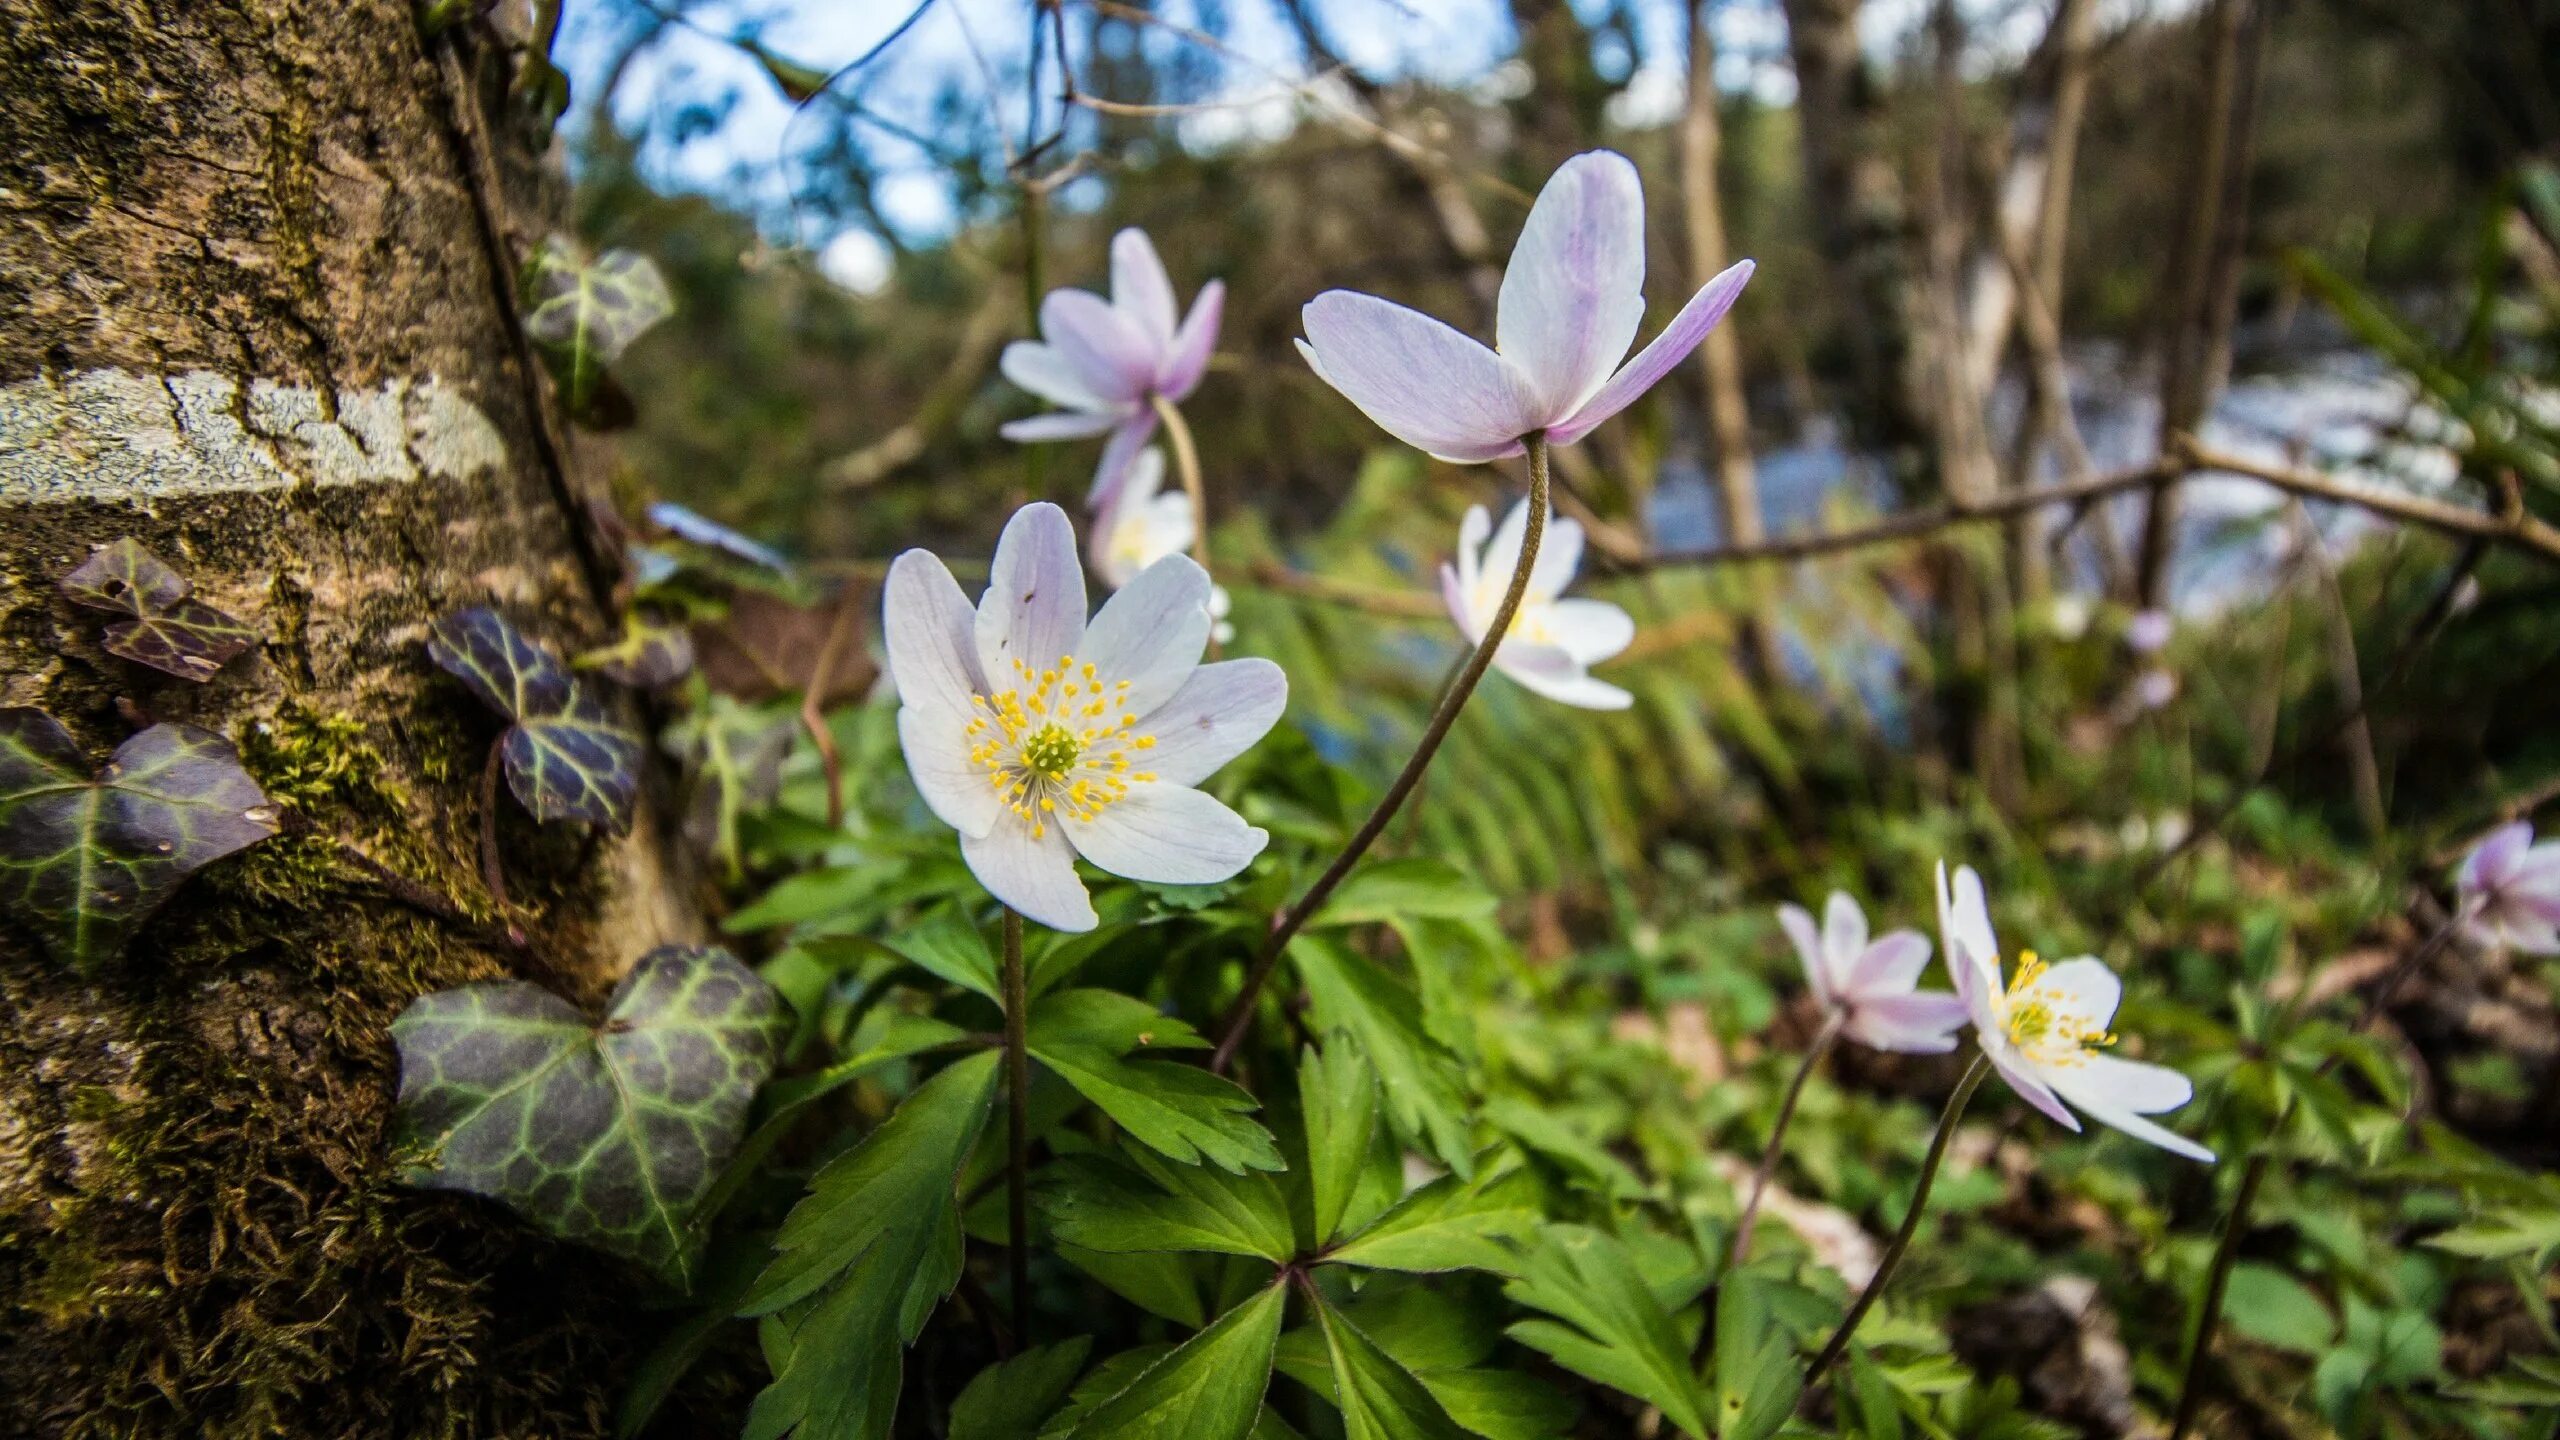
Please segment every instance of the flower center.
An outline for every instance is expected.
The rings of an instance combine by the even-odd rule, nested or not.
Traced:
[[[1553,595],[1544,592],[1534,584],[1523,595],[1521,603],[1504,638],[1518,638],[1529,644],[1552,645],[1556,643],[1551,624]],[[1476,612],[1488,626],[1499,610],[1510,581],[1509,572],[1488,576],[1479,585],[1474,599]]]
[[[2016,1047],[2043,1063],[2064,1066],[2082,1063],[2088,1050],[2115,1045],[2116,1037],[2094,1022],[2074,996],[2047,983],[2048,967],[2033,951],[2023,951],[2019,965],[1997,1007],[2002,1030]]]
[[[1130,755],[1154,748],[1155,736],[1136,733],[1137,716],[1129,710],[1129,680],[1104,681],[1093,664],[1062,655],[1054,666],[1036,671],[1017,658],[1013,688],[972,696],[973,715],[966,728],[971,758],[1008,809],[1033,827],[1034,838],[1043,838],[1052,815],[1090,822],[1137,784],[1155,781],[1154,772],[1132,771]]]

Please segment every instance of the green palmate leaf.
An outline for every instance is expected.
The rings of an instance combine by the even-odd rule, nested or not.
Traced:
[[[654,262],[629,250],[609,250],[590,264],[580,264],[571,248],[554,242],[534,260],[528,286],[530,306],[524,322],[525,333],[550,360],[568,409],[583,416],[593,405],[606,370],[636,338],[673,312],[673,299]]]
[[[981,931],[955,906],[944,906],[888,943],[894,953],[936,976],[1001,1004],[999,965]]]
[[[1140,1372],[1123,1388],[1085,1412],[1068,1433],[1070,1440],[1243,1440],[1253,1433],[1269,1383],[1273,1354],[1285,1308],[1285,1288],[1275,1283],[1233,1309],[1211,1326]]]
[[[1431,1152],[1446,1166],[1463,1174],[1472,1170],[1473,1156],[1469,1146],[1464,1077],[1458,1058],[1427,1034],[1415,993],[1388,973],[1328,937],[1300,935],[1288,950],[1313,1001],[1314,1021],[1321,1031],[1345,1030],[1378,1073],[1389,1117],[1400,1137]]]
[[[1491,1358],[1503,1339],[1500,1322],[1490,1305],[1398,1277],[1376,1277],[1348,1301],[1328,1302],[1399,1364],[1413,1373],[1465,1431],[1494,1440],[1554,1440],[1571,1426],[1576,1408],[1562,1393],[1534,1377],[1478,1367]],[[1276,1368],[1330,1402],[1334,1393],[1329,1345],[1320,1325],[1308,1325],[1283,1334],[1276,1351]]]
[[[1258,1107],[1249,1092],[1192,1064],[1121,1059],[1128,1050],[1194,1048],[1201,1042],[1186,1024],[1129,998],[1098,990],[1069,990],[1042,999],[1030,1019],[1029,1052],[1140,1142],[1185,1165],[1204,1159],[1232,1171],[1281,1169],[1284,1165],[1274,1138],[1248,1114]]]
[[[1019,1440],[1034,1435],[1065,1399],[1081,1370],[1090,1347],[1090,1337],[1078,1336],[1064,1343],[1031,1349],[1010,1360],[989,1367],[972,1380],[952,1405],[948,1440]]]
[[[820,1170],[774,1240],[777,1254],[740,1304],[739,1313],[763,1316],[768,1357],[776,1376],[751,1407],[744,1440],[884,1440],[895,1414],[902,1375],[901,1354],[958,1279],[964,1251],[953,1189],[993,1106],[999,1056],[989,1052],[955,1063],[922,1086],[863,1144]]]
[[[1194,1330],[1208,1323],[1210,1311],[1204,1296],[1205,1270],[1220,1262],[1175,1252],[1104,1253],[1062,1242],[1056,1247],[1059,1257],[1147,1312]]]
[[[645,690],[672,683],[691,671],[695,659],[690,629],[640,607],[624,612],[622,635],[615,643],[582,653],[572,662],[577,669],[593,669],[618,683]]]
[[[551,1232],[631,1257],[680,1282],[687,1277],[696,1238],[688,1222],[735,1144],[753,1096],[774,1065],[781,1027],[780,1003],[766,984],[723,950],[671,945],[646,954],[614,991],[601,1027],[537,985],[491,981],[427,995],[412,1004],[392,1025],[401,1060],[400,1117],[404,1142],[421,1150],[402,1175],[409,1184],[495,1197]]]
[[[857,1148],[835,1159],[811,1178],[808,1194],[791,1210],[774,1242],[777,1254],[738,1309],[742,1315],[762,1315],[799,1302],[832,1281],[886,1237],[909,1235],[949,1216],[955,1179],[973,1149],[993,1100],[999,1056],[990,1052],[962,1059],[927,1081]]]
[[[1700,1440],[1709,1435],[1707,1416],[1714,1408],[1691,1369],[1680,1327],[1652,1292],[1632,1249],[1614,1236],[1581,1227],[1553,1227],[1527,1256],[1520,1276],[1504,1288],[1514,1302],[1557,1318],[1518,1322],[1508,1330],[1515,1340],[1541,1351],[1569,1370],[1653,1404],[1674,1424]]]
[[[1043,1206],[1060,1241],[1104,1254],[1181,1251],[1260,1257],[1279,1265],[1293,1257],[1294,1239],[1285,1198],[1272,1178],[1258,1173],[1231,1174],[1196,1164],[1168,1164],[1141,1152],[1130,1152],[1135,1170],[1092,1156],[1059,1163],[1043,1190]]]
[[[2337,1337],[2337,1321],[2319,1297],[2295,1278],[2272,1266],[2251,1262],[2235,1266],[2228,1280],[2223,1315],[2233,1331],[2258,1342],[2304,1354],[2319,1354]]]
[[[223,664],[254,646],[261,637],[257,631],[219,610],[191,598],[190,582],[137,542],[128,537],[100,548],[58,583],[63,594],[76,604],[128,617],[106,626],[102,643],[110,653],[195,683],[208,682]]]
[[[1498,1173],[1481,1172],[1472,1180],[1456,1175],[1444,1176],[1413,1192],[1359,1232],[1331,1248],[1324,1258],[1331,1262],[1367,1268],[1426,1273],[1476,1269],[1505,1274],[1516,1273],[1521,1263],[1513,1245],[1530,1237],[1543,1223],[1534,1180],[1525,1169],[1513,1168]]]
[[[2506,1208],[2487,1212],[2472,1222],[2429,1238],[2425,1243],[2434,1248],[2483,1260],[2529,1257],[2535,1269],[2547,1268],[2560,1254],[2560,1208]]]
[[[1327,1053],[1309,1047],[1302,1053],[1299,1075],[1303,1124],[1308,1161],[1306,1175],[1312,1218],[1312,1240],[1319,1245],[1330,1243],[1341,1228],[1371,1150],[1377,1127],[1378,1087],[1374,1071],[1351,1044],[1337,1040]]]
[[[1785,1283],[1749,1267],[1727,1273],[1716,1298],[1713,1367],[1718,1440],[1765,1440],[1783,1426],[1803,1393],[1803,1372],[1792,1338],[1780,1325],[1776,1310],[1785,1303]]]
[[[1347,1440],[1466,1440],[1467,1432],[1452,1418],[1440,1400],[1413,1374],[1332,1306],[1319,1298],[1315,1308],[1330,1360],[1333,1399],[1342,1412]]]
[[[40,935],[56,958],[86,970],[103,961],[195,870],[278,833],[278,811],[240,765],[232,745],[209,731],[178,724],[157,724],[128,739],[94,779],[77,744],[53,717],[31,708],[0,709],[0,890],[10,915]]]
[[[1424,918],[1470,920],[1491,918],[1498,906],[1497,897],[1448,862],[1424,856],[1372,862],[1353,872],[1311,924],[1322,928]]]
[[[538,820],[580,820],[619,832],[628,829],[637,794],[642,747],[639,738],[618,724],[601,696],[544,647],[529,639],[495,611],[475,607],[440,619],[430,628],[429,657],[512,723],[499,744],[510,789]]]

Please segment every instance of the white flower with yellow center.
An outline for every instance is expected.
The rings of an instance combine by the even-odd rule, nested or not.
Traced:
[[[1621,709],[1633,704],[1629,692],[1590,676],[1588,667],[1621,653],[1634,639],[1635,624],[1625,610],[1604,601],[1559,597],[1576,576],[1584,542],[1583,529],[1572,519],[1550,519],[1520,607],[1492,662],[1502,673],[1535,692],[1565,704],[1594,709]],[[1527,502],[1517,503],[1488,542],[1489,515],[1483,506],[1472,506],[1463,520],[1455,563],[1441,566],[1443,599],[1467,640],[1480,644],[1499,610],[1524,544]]]
[[[1164,557],[1189,553],[1197,537],[1197,524],[1190,496],[1182,491],[1164,492],[1165,461],[1161,451],[1149,446],[1132,462],[1122,493],[1112,506],[1095,517],[1091,557],[1095,571],[1115,591],[1129,585],[1137,575]],[[1225,622],[1232,602],[1223,587],[1213,585],[1208,603],[1213,620],[1212,638],[1223,644],[1233,639],[1233,627]]]
[[[1185,556],[1167,556],[1140,571],[1087,624],[1085,586],[1071,525],[1061,509],[1043,502],[1017,511],[999,540],[987,592],[973,609],[941,561],[921,549],[904,553],[891,566],[884,597],[884,633],[901,704],[898,731],[911,774],[928,807],[960,833],[964,858],[992,895],[1027,918],[1060,930],[1090,930],[1097,918],[1074,864],[1077,856],[1122,877],[1162,884],[1210,884],[1232,877],[1261,852],[1269,837],[1194,786],[1265,735],[1285,708],[1287,682],[1277,666],[1260,658],[1199,665],[1212,623],[1208,575]]]
[[[1969,866],[1958,868],[1951,888],[1943,861],[1937,866],[1937,899],[1943,951],[1958,993],[1970,1013],[1983,1054],[2022,1098],[2068,1129],[2081,1129],[2072,1106],[2107,1126],[2180,1155],[2210,1163],[2213,1152],[2143,1117],[2176,1109],[2192,1098],[2192,1084],[2175,1070],[2110,1054],[2118,1039],[2109,1029],[2121,995],[2120,981],[2101,960],[2084,956],[2048,965],[2031,952],[2022,952],[2017,970],[2003,986],[2000,955],[1979,876]]]

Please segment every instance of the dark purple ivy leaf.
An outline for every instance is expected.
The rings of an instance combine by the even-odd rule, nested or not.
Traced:
[[[411,1155],[401,1178],[411,1185],[481,1194],[501,1201],[550,1232],[635,1259],[680,1285],[686,1280],[700,1238],[691,1227],[693,1212],[735,1148],[754,1094],[771,1073],[780,1045],[782,1009],[772,988],[723,949],[668,945],[645,954],[613,994],[602,1027],[550,992],[522,981],[486,982],[428,995],[412,1003],[391,1028],[401,1058],[400,1139]]]
[[[132,931],[196,869],[278,833],[278,810],[241,766],[232,744],[210,731],[179,724],[157,724],[126,740],[95,778],[77,744],[54,718],[36,709],[0,708],[0,904],[43,938],[55,957],[86,971],[116,954]]]
[[[538,820],[580,820],[619,832],[628,829],[637,795],[642,746],[639,738],[616,721],[603,698],[548,649],[528,638],[495,611],[477,607],[438,619],[431,628],[428,650],[431,659],[513,724],[499,742],[510,789]]]
[[[716,551],[746,562],[780,572],[790,569],[790,561],[778,551],[675,502],[659,501],[647,508],[649,520],[682,541]]]
[[[691,630],[643,608],[625,612],[623,636],[613,644],[583,653],[574,661],[578,668],[596,670],[619,683],[646,690],[671,683],[691,671],[695,660]]]
[[[190,597],[190,582],[129,536],[103,547],[58,582],[62,593],[74,603],[128,617],[107,626],[101,643],[110,653],[195,683],[207,683],[224,664],[254,646],[262,638],[256,630],[215,608]]]

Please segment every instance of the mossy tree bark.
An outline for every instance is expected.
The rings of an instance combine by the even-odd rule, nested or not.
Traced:
[[[546,1240],[489,1204],[398,1188],[387,1128],[397,1070],[387,1024],[425,991],[515,973],[592,1003],[641,949],[697,927],[651,802],[628,838],[501,816],[501,849],[531,945],[522,954],[394,898],[342,843],[485,919],[491,908],[476,879],[476,779],[496,722],[423,660],[425,624],[443,611],[486,602],[562,649],[602,638],[610,577],[516,323],[510,287],[523,246],[542,232],[535,156],[545,139],[504,96],[506,56],[483,36],[423,39],[406,0],[0,0],[0,588],[0,703],[47,709],[103,755],[145,715],[226,733],[298,829],[202,872],[103,970],[78,976],[0,916],[0,1432],[12,1435],[580,1435],[602,1433],[645,1324],[642,1283],[622,1265]],[[97,649],[97,627],[58,599],[54,580],[101,543],[134,536],[267,639],[202,687],[136,668]]]

